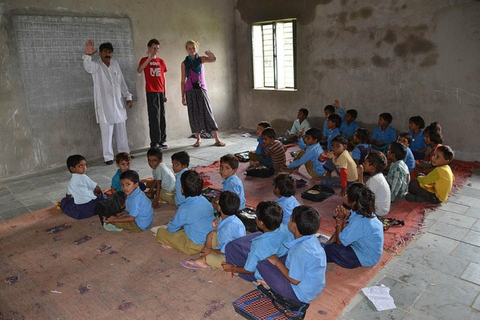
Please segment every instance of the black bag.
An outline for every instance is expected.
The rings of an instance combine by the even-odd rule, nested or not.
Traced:
[[[245,227],[247,232],[253,233],[254,232],[258,231],[256,221],[256,212],[254,209],[246,207],[235,214],[241,220]]]
[[[245,152],[235,153],[234,155],[238,160],[240,162],[248,162],[250,160],[249,157],[249,151],[243,151]]]
[[[199,81],[195,81],[197,82],[192,82],[192,87],[195,89],[201,89],[202,87],[202,83]]]
[[[283,320],[292,319],[297,320],[304,319],[308,308],[310,304],[305,303],[290,301],[277,294],[270,289],[267,289],[261,285],[258,285],[256,289],[242,296],[233,302],[232,303],[235,311],[247,319],[259,320],[262,319]]]
[[[274,173],[274,169],[272,168],[268,168],[264,166],[257,166],[255,167],[254,167],[247,169],[246,174],[248,176],[264,178],[267,178],[273,175]]]
[[[394,226],[404,226],[405,224],[406,223],[402,220],[398,220],[394,218],[378,217],[378,219],[382,222],[383,226],[383,230],[386,231],[391,227]]]
[[[107,218],[111,216],[121,212],[123,209],[126,197],[125,192],[117,192],[110,197],[104,200],[100,201],[95,205],[94,213],[100,216],[101,221],[103,221],[102,217]]]
[[[301,194],[301,197],[308,200],[316,202],[321,202],[331,196],[335,193],[333,189],[327,186],[319,185],[315,185],[309,189],[305,191]]]

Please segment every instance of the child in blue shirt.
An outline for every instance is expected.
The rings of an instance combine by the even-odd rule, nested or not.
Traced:
[[[112,176],[111,187],[110,192],[113,194],[118,192],[122,192],[121,184],[120,179],[120,175],[124,172],[128,170],[130,170],[131,158],[130,154],[126,152],[121,152],[116,155],[115,159],[116,165],[118,169],[113,177]]]
[[[286,226],[282,224],[282,209],[278,204],[272,201],[262,201],[256,206],[257,221],[257,228],[263,232],[256,232],[232,241],[228,243],[225,249],[226,262],[222,264],[223,270],[232,274],[238,273],[241,278],[248,281],[254,281],[257,279],[262,279],[257,270],[258,263],[274,254],[281,257],[287,254],[287,249],[285,245],[293,240],[293,236]]]
[[[75,219],[82,219],[90,217],[94,215],[94,209],[97,203],[105,198],[99,186],[86,175],[87,168],[86,159],[81,155],[73,155],[68,157],[66,162],[68,170],[72,173],[65,198],[61,199],[60,207],[63,213]]]
[[[382,152],[386,154],[390,143],[395,142],[397,139],[396,131],[390,125],[393,119],[392,115],[389,113],[383,113],[379,115],[378,126],[374,131],[372,135],[371,144],[374,149]]]
[[[257,268],[262,277],[264,282],[276,293],[289,300],[297,302],[309,303],[317,297],[322,291],[325,286],[325,275],[327,260],[325,252],[314,234],[318,231],[320,224],[320,215],[313,207],[303,205],[294,209],[288,225],[289,230],[293,233],[295,240],[286,244],[288,249],[288,253],[286,257],[280,258],[275,254],[267,258],[268,261],[261,261]]]
[[[239,162],[235,156],[231,154],[227,154],[220,158],[220,176],[224,179],[222,183],[223,191],[231,191],[235,193],[239,196],[240,200],[240,210],[245,209],[246,203],[244,192],[243,183],[239,177],[236,174],[238,168]],[[212,199],[212,205],[218,210],[218,197]]]
[[[355,147],[352,152],[352,158],[358,166],[364,164],[365,158],[372,150],[369,144],[369,133],[367,129],[363,128],[359,128],[355,130],[355,134],[353,140]]]
[[[275,196],[279,198],[274,201],[279,204],[283,211],[283,216],[282,223],[287,226],[290,220],[290,216],[292,212],[295,207],[300,206],[300,204],[294,196],[296,191],[296,182],[294,178],[290,175],[285,173],[280,173],[275,177],[274,182],[274,189],[273,191]]]
[[[425,124],[424,119],[420,116],[414,116],[409,119],[409,132],[408,132],[412,139],[412,143],[410,145],[411,150],[416,160],[424,160],[426,151],[428,146],[424,139],[424,133],[423,129],[425,128]]]
[[[107,231],[117,231],[126,230],[132,232],[140,232],[150,228],[153,222],[153,211],[150,200],[146,196],[139,188],[139,176],[137,172],[133,170],[127,170],[121,174],[120,178],[123,192],[127,195],[125,212],[118,217],[114,215],[104,220],[104,226]],[[115,228],[110,225],[114,224]]]
[[[341,125],[341,117],[337,114],[333,114],[328,117],[327,126],[329,130],[327,141],[327,151],[330,151],[332,147],[332,139],[336,136],[340,135],[340,132],[339,128]]]
[[[330,130],[327,125],[328,119],[328,118],[331,114],[335,114],[336,111],[334,106],[332,105],[328,105],[324,107],[324,111],[325,117],[323,125],[322,136],[322,143],[321,141],[322,147],[326,147],[326,143],[329,133]]]
[[[225,261],[225,246],[231,241],[246,235],[246,230],[244,225],[239,218],[235,214],[239,211],[240,200],[237,194],[230,191],[224,191],[220,194],[219,201],[219,212],[221,216],[213,222],[213,230],[207,235],[207,239],[205,245],[200,254],[202,256],[198,259],[194,260],[193,259],[181,262],[182,266],[194,270],[202,270],[210,268],[217,269],[222,269],[222,265]]]
[[[172,164],[172,168],[175,175],[175,194],[174,196],[175,204],[179,207],[184,203],[186,199],[181,189],[182,188],[181,183],[181,177],[188,169],[190,159],[188,153],[184,151],[179,152],[175,153],[171,156]]]
[[[320,135],[320,130],[316,128],[311,128],[306,132],[304,137],[298,141],[301,148],[305,148],[305,151],[300,152],[295,158],[295,160],[285,167],[284,166],[282,170],[292,172],[304,164],[308,174],[314,178],[322,177],[325,172],[323,167],[323,163],[319,161],[319,157],[323,152],[323,150],[319,143]]]
[[[262,121],[257,124],[256,133],[257,137],[257,141],[258,143],[255,151],[250,151],[249,154],[250,165],[252,166],[258,164],[263,153],[264,149],[262,145],[263,142],[262,133],[264,129],[271,127],[270,123],[266,121]]]
[[[328,244],[324,245],[327,258],[327,262],[333,262],[344,268],[350,269],[360,267],[370,267],[376,265],[380,259],[383,251],[384,236],[383,229],[383,224],[380,222],[375,214],[375,195],[369,188],[360,183],[355,183],[350,185],[347,191],[347,197],[345,197],[343,206],[338,206],[335,211],[334,217],[336,221],[335,233],[332,236]]]
[[[403,160],[407,166],[410,174],[415,168],[416,162],[413,154],[411,149],[410,148],[412,142],[412,138],[411,137],[408,133],[404,132],[403,132],[398,135],[397,143],[398,142],[402,144],[406,147],[406,155],[404,159]]]
[[[206,198],[201,195],[203,183],[202,179],[199,174],[192,170],[186,170],[181,176],[181,189],[186,198],[184,203],[178,208],[173,220],[168,223],[166,228],[160,227],[152,228],[152,232],[156,231],[156,239],[165,248],[173,248],[187,254],[198,254],[204,247],[208,234],[212,229],[212,223],[214,219],[213,208]]]
[[[344,118],[339,130],[341,134],[345,136],[348,140],[349,144],[349,150],[354,147],[353,139],[355,132],[360,126],[356,123],[356,119],[358,114],[356,110],[354,109],[351,109],[347,110]]]

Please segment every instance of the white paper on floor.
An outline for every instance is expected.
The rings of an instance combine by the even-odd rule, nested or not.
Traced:
[[[395,309],[396,307],[393,298],[389,293],[390,289],[382,284],[381,286],[375,286],[363,288],[362,291],[367,297],[375,306],[378,311],[382,311],[386,310]]]
[[[251,137],[251,134],[249,133],[244,133],[240,136],[245,137]]]

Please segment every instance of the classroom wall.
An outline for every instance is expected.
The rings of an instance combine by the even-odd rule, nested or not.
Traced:
[[[445,142],[453,147],[459,160],[480,160],[479,126],[480,114],[480,1],[430,0],[417,1],[395,0],[338,1],[324,0],[299,1],[237,0],[235,13],[238,74],[238,101],[240,116],[240,126],[253,129],[260,120],[271,120],[281,134],[289,127],[296,116],[298,109],[304,107],[310,110],[309,120],[315,125],[321,125],[323,118],[323,107],[338,98],[343,109],[356,108],[359,113],[358,122],[370,129],[375,128],[379,113],[390,112],[393,116],[393,127],[399,131],[407,131],[409,116],[421,115],[427,123],[439,121],[442,125]],[[283,92],[264,90],[253,90],[250,26],[252,22],[273,20],[283,18],[297,18],[297,92]]]
[[[182,138],[191,135],[186,108],[181,104],[180,83],[180,65],[186,55],[184,48],[186,40],[194,39],[200,42],[200,52],[211,49],[217,56],[216,63],[206,65],[207,81],[215,116],[221,130],[238,126],[238,110],[236,106],[236,78],[230,75],[236,74],[235,52],[231,52],[235,45],[234,0],[221,0],[197,1],[192,0],[138,1],[117,0],[109,1],[17,0],[0,3],[0,125],[0,180],[63,166],[68,155],[76,153],[83,154],[88,160],[103,159],[99,128],[95,119],[93,99],[77,108],[54,110],[46,109],[33,115],[26,104],[25,86],[21,70],[21,60],[13,26],[13,15],[37,15],[60,16],[130,18],[133,35],[135,70],[139,59],[146,54],[146,43],[152,38],[157,38],[161,43],[160,57],[166,61],[168,72],[166,76],[168,101],[166,105],[168,139]],[[149,147],[148,125],[143,74],[134,74],[135,88],[129,88],[135,95],[134,108],[128,111],[127,129],[131,150]],[[77,53],[81,63],[82,49]],[[42,63],[33,59],[32,63]],[[85,77],[92,77],[85,72]]]

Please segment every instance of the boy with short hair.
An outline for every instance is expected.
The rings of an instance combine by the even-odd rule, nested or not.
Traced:
[[[363,128],[357,128],[355,132],[353,139],[355,146],[352,152],[352,157],[356,164],[359,165],[363,164],[366,156],[372,151],[372,149],[368,142],[369,142],[369,133],[367,129]]]
[[[282,223],[287,226],[290,220],[290,216],[292,212],[295,207],[300,206],[300,204],[294,196],[296,191],[296,182],[294,178],[290,174],[284,173],[280,173],[275,177],[274,182],[274,188],[273,193],[278,199],[275,200],[281,207],[283,211],[283,216]]]
[[[323,163],[319,162],[319,157],[323,152],[323,150],[319,143],[320,137],[320,130],[317,128],[311,128],[306,132],[304,137],[300,140],[306,147],[305,151],[298,154],[294,161],[289,164],[288,166],[284,166],[284,170],[292,172],[298,168],[302,165],[304,165],[309,175],[315,178],[322,176],[324,173]]]
[[[201,252],[201,256],[199,259],[182,261],[181,264],[186,268],[194,270],[203,270],[211,267],[214,269],[222,269],[222,265],[225,261],[225,246],[231,241],[237,239],[246,235],[246,230],[244,225],[240,219],[235,214],[239,211],[240,201],[238,195],[230,191],[224,191],[220,194],[219,201],[219,208],[220,218],[213,221],[213,230],[207,235],[207,239],[204,247]]]
[[[257,232],[253,233],[232,241],[227,244],[225,251],[226,262],[222,264],[223,270],[232,274],[238,273],[241,278],[248,281],[254,281],[262,278],[257,269],[258,263],[274,254],[281,257],[287,254],[287,248],[283,245],[293,241],[293,236],[286,226],[282,224],[282,209],[278,204],[272,201],[262,201],[256,206],[257,222],[258,229],[264,232]]]
[[[272,128],[267,128],[262,131],[263,147],[266,149],[263,155],[265,160],[264,161],[260,160],[262,164],[270,168],[273,168],[275,172],[279,172],[286,162],[285,149],[283,145],[280,141],[276,140],[276,131]]]
[[[340,133],[344,135],[349,141],[349,142],[353,140],[353,137],[355,133],[355,130],[359,128],[360,127],[356,121],[355,121],[358,115],[357,111],[354,109],[350,109],[346,111],[345,116],[339,130],[340,130]]]
[[[327,122],[327,126],[329,130],[327,141],[327,151],[330,151],[332,147],[332,139],[337,136],[340,135],[339,127],[341,126],[341,117],[337,114],[332,114],[328,116]]]
[[[384,216],[389,213],[391,200],[391,193],[389,185],[382,172],[384,171],[387,165],[387,160],[384,154],[378,151],[372,151],[367,156],[363,165],[359,165],[357,168],[360,183],[363,183],[363,171],[371,176],[365,184],[375,195],[375,214],[378,216]]]
[[[165,110],[164,103],[167,102],[165,72],[167,72],[166,62],[157,56],[159,49],[159,41],[156,39],[151,39],[147,45],[147,56],[142,58],[137,69],[138,74],[144,72],[146,88],[146,97],[147,101],[150,135],[150,147],[167,148],[166,141],[166,129]]]
[[[286,257],[280,258],[275,254],[267,258],[268,261],[262,261],[258,264],[257,268],[262,277],[269,287],[276,293],[289,300],[297,302],[309,303],[315,299],[322,291],[325,286],[325,274],[327,262],[327,258],[323,248],[314,234],[317,232],[320,226],[320,215],[313,207],[302,205],[293,210],[288,226],[288,228],[294,236],[295,240],[286,244],[288,249],[288,253]]]
[[[104,228],[108,231],[119,231],[126,230],[132,232],[140,232],[150,228],[153,222],[153,211],[150,200],[146,196],[139,188],[139,176],[137,172],[133,170],[128,170],[123,172],[120,177],[123,191],[127,197],[124,215],[117,216],[113,215],[104,220]],[[114,225],[114,228],[110,225]]]
[[[406,147],[406,155],[404,160],[403,160],[407,166],[410,173],[415,169],[415,163],[416,165],[415,159],[413,153],[410,148],[410,146],[412,142],[412,138],[409,133],[405,132],[403,132],[398,135],[397,143],[398,142],[402,144]]]
[[[310,129],[310,125],[308,121],[306,120],[308,116],[309,112],[306,108],[302,108],[298,110],[297,118],[293,123],[292,128],[286,132],[286,138],[288,142],[296,141],[301,138],[308,129]]]
[[[157,209],[159,205],[159,201],[163,201],[175,205],[175,198],[174,200],[175,192],[175,185],[176,181],[173,173],[163,162],[163,154],[159,148],[150,148],[147,152],[147,157],[148,163],[151,169],[154,180],[147,182],[147,186],[151,192],[153,197],[152,206]]]
[[[75,219],[83,219],[88,218],[94,215],[94,209],[97,203],[98,202],[104,199],[104,197],[100,187],[85,174],[87,170],[86,158],[79,154],[69,156],[66,161],[67,167],[72,175],[68,186],[66,196],[61,200],[60,207],[63,213]]]
[[[271,127],[270,123],[267,121],[262,121],[257,124],[256,132],[257,138],[257,143],[258,141],[257,147],[255,151],[250,151],[249,154],[250,165],[252,166],[254,165],[258,165],[263,152],[264,151],[262,135],[263,130],[269,127]]]
[[[333,158],[326,162],[324,166],[327,172],[320,184],[332,187],[340,185],[341,187],[341,195],[344,196],[346,191],[347,185],[358,180],[358,174],[356,165],[354,161],[347,150],[348,144],[348,140],[342,135],[338,135],[332,139],[332,146]],[[339,176],[337,177],[331,177],[332,171],[336,171]]]
[[[188,170],[189,162],[190,158],[187,152],[183,151],[175,153],[171,156],[172,164],[172,168],[175,175],[175,192],[174,199],[175,203],[179,208],[185,201],[185,197],[182,192],[181,179],[182,174]]]
[[[152,228],[152,232],[156,233],[156,238],[158,242],[162,244],[164,248],[173,248],[186,254],[197,254],[202,250],[206,241],[208,233],[212,230],[212,223],[214,219],[213,208],[206,198],[201,195],[203,182],[199,174],[192,170],[188,170],[183,172],[180,178],[181,182],[181,189],[185,197],[185,201],[178,209],[172,221],[168,223],[166,228],[158,227]]]
[[[130,169],[131,160],[131,156],[129,153],[125,152],[121,152],[116,155],[115,159],[116,165],[118,169],[113,177],[112,176],[111,187],[110,192],[113,193],[122,192],[121,184],[120,179],[120,175],[124,172]]]
[[[378,126],[374,131],[372,135],[371,143],[372,147],[376,150],[381,151],[386,154],[389,144],[396,141],[397,137],[395,129],[390,126],[390,125],[393,120],[393,116],[389,113],[383,113],[379,115]]]
[[[408,168],[404,161],[406,154],[406,148],[403,144],[398,142],[393,142],[395,143],[391,143],[387,153],[387,159],[391,162],[387,177],[387,181],[390,186],[391,192],[391,203],[397,198],[404,197],[408,190],[408,185],[410,180],[410,176]]]
[[[223,191],[231,191],[238,195],[240,199],[240,210],[245,209],[246,203],[244,192],[243,183],[239,177],[236,174],[238,168],[239,162],[235,156],[231,154],[227,154],[220,158],[220,175],[224,180],[222,181]],[[215,208],[218,208],[217,202],[218,204],[219,197],[217,197],[211,200]]]
[[[330,129],[329,129],[327,124],[328,120],[328,118],[331,114],[335,114],[336,111],[334,106],[332,105],[328,105],[324,107],[324,111],[325,117],[323,125],[322,137],[322,141],[324,141],[326,142],[329,134]],[[326,143],[325,144],[326,147]]]

